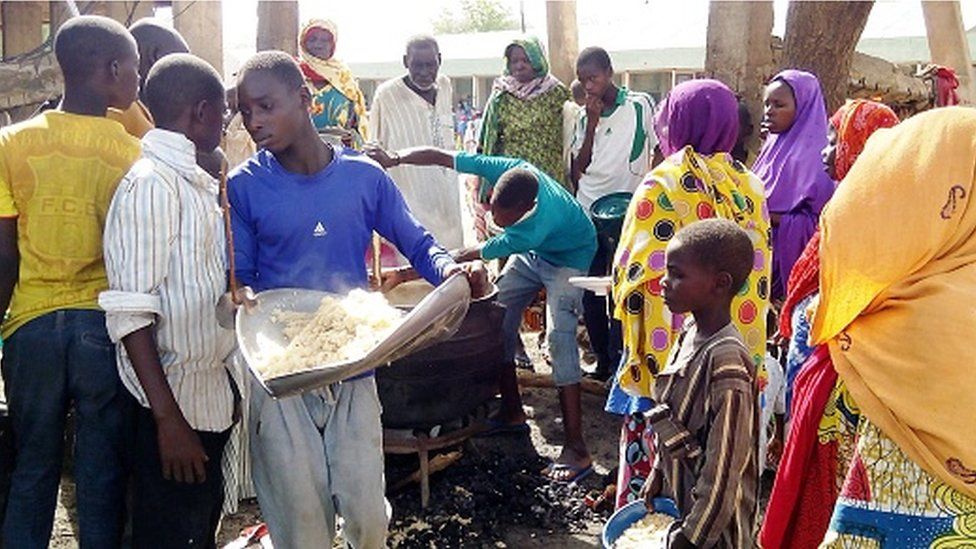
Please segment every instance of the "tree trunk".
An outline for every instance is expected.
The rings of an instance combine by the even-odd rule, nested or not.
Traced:
[[[293,56],[298,56],[299,12],[298,2],[294,0],[282,1],[258,0],[258,14],[257,51],[274,50],[281,50]]]
[[[579,52],[577,18],[576,12],[577,8],[576,0],[548,0],[546,4],[547,14],[547,28],[549,56],[552,73],[568,87],[575,78],[575,63]]]
[[[174,28],[184,37],[192,53],[211,64],[223,78],[223,22],[222,1],[177,0],[173,2]]]
[[[39,47],[43,43],[42,26],[47,9],[46,5],[41,2],[19,2],[5,1],[0,4],[0,11],[3,21],[3,54],[6,59],[29,52]]]
[[[762,103],[764,85],[775,69],[773,58],[771,37],[774,19],[773,1],[769,0],[745,2],[712,0],[710,4],[707,33],[705,72],[710,77],[722,81],[737,93],[747,105],[752,118],[754,129],[758,129],[763,110]],[[759,148],[758,134],[755,130],[746,145],[751,151]]]
[[[870,1],[805,1],[791,0],[787,15],[785,43],[782,67],[800,69],[815,73],[822,86],[829,114],[833,112],[842,105],[847,95],[850,68],[855,47],[862,33],[874,2]]]

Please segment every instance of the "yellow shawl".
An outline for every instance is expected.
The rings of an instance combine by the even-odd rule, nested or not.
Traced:
[[[742,292],[732,301],[732,316],[758,366],[764,364],[770,272],[769,223],[764,201],[763,182],[725,152],[703,157],[687,146],[653,169],[635,192],[628,208],[614,262],[613,277],[613,295],[615,302],[615,316],[622,321],[624,342],[628,363],[618,374],[620,386],[631,395],[650,397],[655,374],[662,369],[682,325],[682,319],[667,310],[660,295],[660,281],[665,272],[664,251],[669,240],[678,229],[701,219],[717,217],[733,220],[749,233],[756,248],[755,268]]]
[[[976,110],[954,107],[933,110],[916,116],[896,127],[875,132],[821,217],[820,298],[810,338],[816,343],[828,342],[833,363],[864,414],[922,468],[968,496],[976,498],[976,371],[973,367],[973,344],[976,334],[976,207],[970,207],[976,170]]]
[[[325,29],[332,34],[334,43],[338,43],[337,27],[333,21],[318,19],[312,19],[305,25],[299,36],[299,56],[301,61],[328,82],[353,103],[358,120],[358,130],[363,140],[367,140],[367,114],[364,96],[350,69],[342,62],[332,57],[328,59],[322,59],[313,55],[306,50],[305,43],[306,34],[313,28]],[[318,91],[309,82],[309,91],[314,96]]]

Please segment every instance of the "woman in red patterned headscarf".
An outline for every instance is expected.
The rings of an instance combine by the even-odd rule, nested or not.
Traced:
[[[791,271],[787,286],[787,296],[780,315],[780,334],[791,342],[787,368],[787,385],[793,388],[790,409],[792,422],[760,535],[761,546],[768,547],[817,548],[823,539],[853,451],[859,411],[833,367],[826,345],[811,349],[806,345],[809,332],[809,309],[815,306],[819,289],[819,254],[820,234],[817,230]],[[828,146],[823,152],[825,168],[833,180],[841,182],[862,151],[870,135],[879,129],[895,126],[899,120],[890,108],[880,103],[861,99],[847,102],[830,120]]]

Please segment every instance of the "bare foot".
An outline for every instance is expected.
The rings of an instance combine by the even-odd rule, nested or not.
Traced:
[[[559,457],[551,464],[541,471],[542,475],[550,480],[557,482],[571,482],[580,479],[581,475],[585,475],[591,470],[592,460],[585,448],[581,449],[575,449],[568,447],[564,447]]]

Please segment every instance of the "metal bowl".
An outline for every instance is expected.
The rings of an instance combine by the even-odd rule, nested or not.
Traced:
[[[602,544],[605,549],[612,549],[615,542],[627,529],[645,517],[649,512],[644,501],[638,500],[625,505],[616,511],[607,521],[604,526],[601,537]],[[680,520],[680,514],[673,500],[669,498],[658,497],[651,500],[655,512],[668,515]]]
[[[450,338],[458,330],[471,302],[471,293],[467,278],[457,273],[440,285],[407,314],[400,325],[363,357],[357,359],[321,365],[310,369],[265,379],[258,369],[260,350],[276,345],[287,346],[287,339],[282,332],[283,327],[272,321],[272,315],[282,311],[313,313],[317,311],[323,297],[331,294],[325,292],[290,288],[267,290],[256,295],[257,303],[249,308],[241,308],[236,319],[236,332],[238,345],[249,367],[262,386],[273,397],[278,398],[314,390],[358,375]]]

